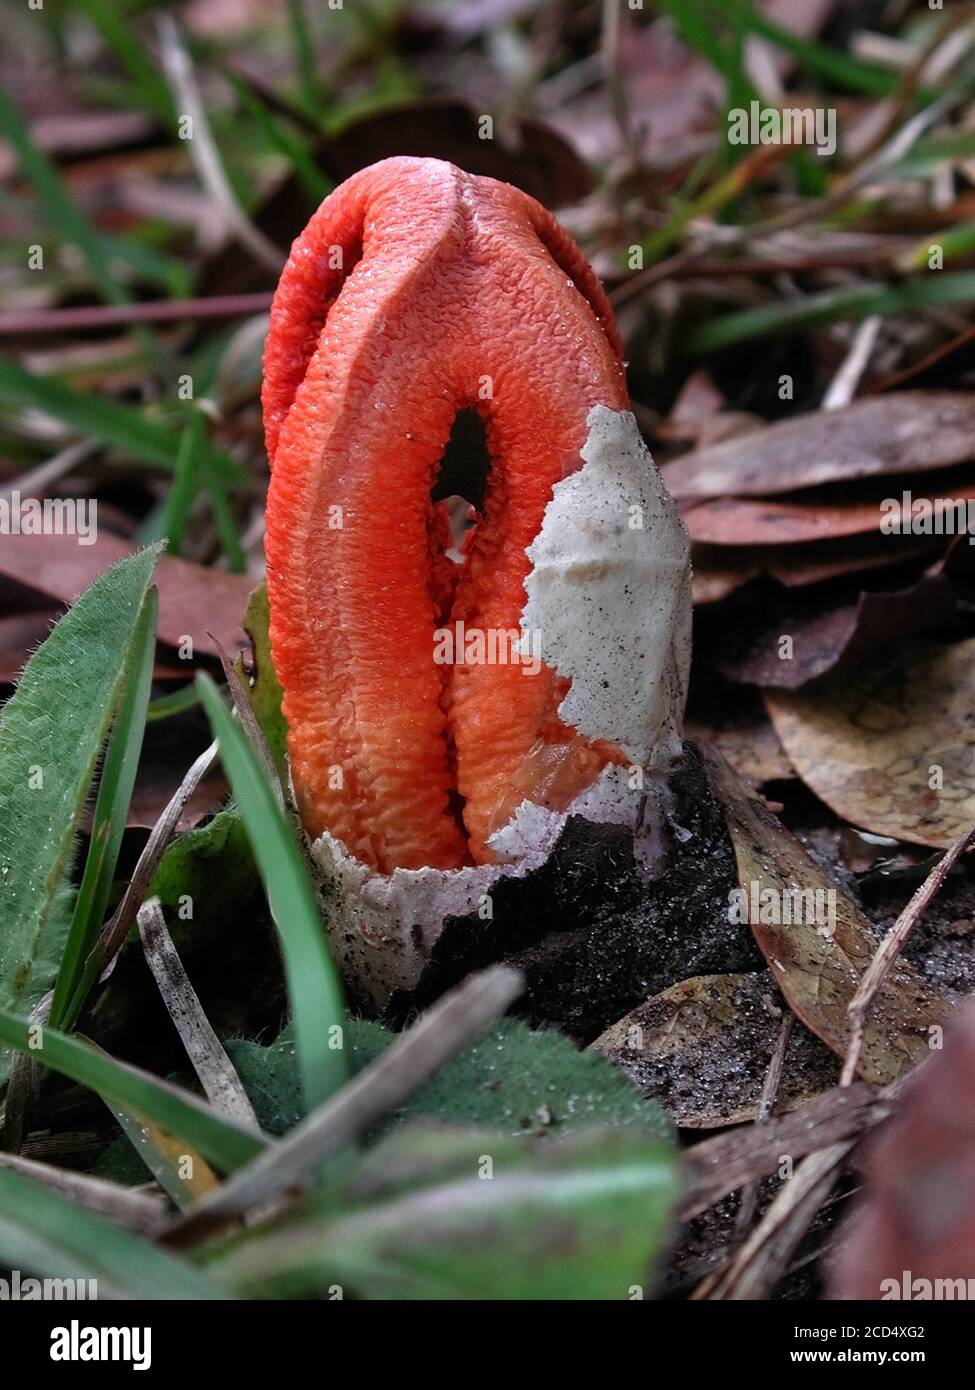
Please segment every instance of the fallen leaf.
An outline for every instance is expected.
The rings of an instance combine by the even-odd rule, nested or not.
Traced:
[[[881,397],[861,399],[842,409],[799,415],[695,451],[663,466],[665,481],[674,499],[776,495],[825,483],[930,470],[966,462],[975,455],[975,393],[936,391],[905,391]]]
[[[780,546],[728,547],[695,544],[692,549],[694,604],[700,606],[721,601],[753,578],[766,573],[788,588],[801,588],[843,576],[889,568],[934,556],[942,547],[944,541],[878,534],[841,538],[813,543]]]
[[[838,1246],[830,1277],[830,1297],[843,1300],[910,1299],[968,1299],[975,1285],[975,1003],[968,1003],[948,1028],[942,1050],[934,1055],[912,1083],[900,1109],[870,1145],[864,1166],[865,1186]]]
[[[708,663],[734,682],[769,688],[795,690],[838,666],[892,642],[901,641],[949,621],[954,608],[950,587],[941,576],[925,576],[911,588],[860,594],[856,600],[823,610],[820,599],[764,583],[735,604],[732,621],[726,613],[706,631],[704,643]]]
[[[707,1129],[746,1123],[756,1117],[766,1072],[777,1045],[786,1005],[767,971],[750,974],[703,975],[684,980],[648,1000],[602,1033],[591,1046],[623,1069],[647,1098],[656,1099],[679,1127]],[[787,1046],[775,1113],[787,1110],[837,1083],[837,1064],[831,1053],[806,1029],[795,1028]]]
[[[716,745],[741,777],[757,785],[769,781],[795,779],[795,772],[783,750],[771,722],[756,712],[724,723],[721,728],[716,728],[699,719],[689,718],[685,721],[685,736],[697,742],[706,740]]]
[[[975,820],[975,722],[972,717],[972,674],[975,644],[975,638],[951,645],[928,642],[897,645],[888,655],[848,672],[835,672],[800,692],[767,692],[766,703],[784,749],[802,780],[843,819],[875,833],[934,847],[946,847]]]
[[[704,502],[681,511],[692,540],[717,545],[783,545],[877,532],[882,521],[898,522],[901,514],[900,506],[893,510],[881,508],[881,498],[851,502],[836,501],[752,500],[736,497],[723,497]],[[956,485],[929,499],[932,505],[932,519],[936,524],[954,502],[975,498],[975,483]],[[924,498],[924,493],[911,491],[915,502]]]
[[[164,554],[158,562],[155,577],[160,599],[158,633],[160,640],[177,648],[189,636],[196,654],[219,655],[214,637],[230,652],[245,645],[242,617],[254,580]],[[75,537],[67,535],[13,535],[4,537],[0,553],[0,573],[65,604],[70,602],[112,564],[136,548],[102,530],[93,545],[79,545]]]
[[[756,942],[769,963],[775,981],[798,1017],[840,1057],[845,1056],[850,1034],[848,1008],[862,976],[877,950],[879,939],[857,906],[822,872],[804,848],[760,800],[749,794],[727,762],[714,749],[701,749],[712,786],[724,809],[735,853],[742,893],[749,904],[748,920]],[[933,1029],[942,1023],[950,1007],[903,959],[897,959],[877,994],[868,1019],[859,1068],[862,1078],[875,1084],[888,1084],[928,1055]],[[806,895],[804,911],[785,911],[798,893]],[[757,914],[750,905],[757,901],[762,907]],[[767,915],[780,921],[755,920]],[[778,909],[766,913],[765,902]],[[827,910],[813,914],[812,905]]]
[[[55,610],[33,610],[0,619],[0,683],[13,683],[17,681],[28,656],[47,637],[56,614]]]

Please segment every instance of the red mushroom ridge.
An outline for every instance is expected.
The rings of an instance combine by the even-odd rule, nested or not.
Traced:
[[[581,466],[589,412],[596,404],[623,411],[628,405],[618,332],[601,286],[576,245],[540,203],[513,187],[430,159],[394,158],[359,172],[327,198],[294,244],[274,298],[264,363],[263,411],[271,476],[267,505],[266,552],[273,660],[283,688],[293,784],[304,825],[313,838],[328,830],[361,862],[383,871],[492,862],[488,841],[526,798],[561,810],[619,752],[580,736],[557,717],[568,683],[540,662],[532,675],[526,660],[442,661],[443,634],[514,634],[519,628],[533,543],[556,484]],[[474,410],[482,423],[491,467],[460,565],[444,553],[450,542],[447,507],[430,496],[458,414]]]

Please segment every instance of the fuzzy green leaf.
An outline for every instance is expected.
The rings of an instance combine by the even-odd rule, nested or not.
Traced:
[[[28,663],[18,686],[0,717],[0,1006],[20,1011],[39,988],[36,972],[44,933],[69,866],[78,822],[124,680],[124,659],[136,631],[159,548],[149,548],[124,559],[99,578],[66,613]]]

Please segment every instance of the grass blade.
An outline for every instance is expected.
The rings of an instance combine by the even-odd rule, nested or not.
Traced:
[[[119,13],[119,6],[102,0],[81,0],[81,6],[97,29],[103,42],[132,80],[136,93],[146,110],[157,116],[171,131],[177,127],[177,112],[167,86],[147,55],[147,51],[124,9]]]
[[[870,96],[883,97],[894,91],[898,83],[898,76],[875,64],[865,62],[815,40],[798,34],[768,18],[754,6],[749,6],[743,17],[744,26],[750,32],[790,54],[805,71],[825,79],[838,87]]]
[[[187,1210],[219,1185],[219,1179],[203,1157],[189,1147],[184,1139],[178,1139],[151,1122],[117,1105],[110,1105],[110,1109],[133,1148],[158,1184],[180,1211]]]
[[[225,67],[224,75],[233,87],[242,105],[254,121],[269,144],[288,160],[294,172],[314,208],[335,186],[320,170],[304,137],[295,134],[273,115],[268,108],[237,74]]]
[[[111,303],[120,304],[126,302],[126,295],[106,266],[107,259],[101,238],[66,191],[53,164],[32,141],[29,129],[19,110],[0,85],[0,131],[15,151],[24,177],[36,193],[44,218],[55,232],[66,241],[76,246],[84,258],[89,272],[102,297]]]
[[[288,17],[294,45],[302,104],[305,110],[313,118],[317,111],[317,90],[314,52],[307,13],[304,0],[287,0]]]
[[[170,553],[178,555],[192,506],[199,489],[202,448],[205,437],[205,417],[198,408],[191,415],[180,440],[175,466],[173,482],[168,492],[163,513],[162,534],[168,539]]]
[[[123,662],[123,681],[119,706],[107,748],[95,807],[89,852],[76,901],[55,988],[49,1020],[52,1027],[71,1027],[85,999],[82,995],[69,1013],[68,1007],[104,918],[128,815],[145,728],[154,665],[158,596],[156,588],[149,589]]]
[[[215,1300],[235,1297],[191,1264],[83,1208],[38,1181],[7,1169],[0,1169],[0,1265],[31,1272],[35,1277],[57,1279],[61,1289],[65,1280],[95,1280],[98,1297],[180,1300]]]
[[[84,435],[92,436],[122,450],[129,458],[170,471],[174,468],[180,444],[180,435],[168,426],[147,418],[137,410],[112,400],[75,390],[55,377],[35,375],[8,357],[0,360],[0,404],[17,410],[30,406],[58,419]],[[243,477],[242,468],[223,451],[208,445],[207,450],[221,476],[236,479]]]
[[[35,374],[8,358],[0,360],[0,403],[16,408],[31,406],[62,421],[85,435],[91,435],[125,451],[131,458],[166,469],[172,469],[179,445],[178,436],[168,428],[145,418],[139,411],[111,400],[76,391],[55,378]]]
[[[306,1110],[310,1110],[330,1097],[347,1079],[348,1065],[344,1045],[344,1006],[340,982],[326,946],[325,932],[308,872],[293,833],[242,730],[234,722],[210,677],[198,675],[197,687],[219,744],[224,765],[247,832],[279,934],[294,1022]]]
[[[203,483],[207,493],[215,526],[231,572],[241,574],[246,572],[246,559],[237,525],[229,503],[225,487],[211,456],[205,450],[202,455],[201,466]]]
[[[729,313],[697,326],[686,336],[685,347],[691,354],[698,355],[763,337],[800,331],[820,324],[844,320],[857,320],[876,314],[888,316],[938,305],[964,306],[975,302],[975,272],[943,272],[908,281],[901,285],[865,284],[830,289],[794,300],[772,302],[755,308]]]
[[[221,1117],[212,1107],[192,1093],[112,1057],[87,1042],[46,1027],[31,1024],[8,1011],[0,1009],[0,1041],[96,1092],[109,1106],[117,1106],[142,1117],[193,1146],[220,1172],[231,1172],[255,1157],[268,1143],[263,1135]]]

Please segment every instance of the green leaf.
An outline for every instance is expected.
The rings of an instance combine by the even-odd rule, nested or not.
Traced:
[[[180,911],[188,900],[193,903],[193,918],[189,924],[196,932],[227,918],[227,914],[239,911],[258,886],[256,867],[241,816],[235,806],[220,812],[205,826],[190,830],[177,837],[167,848],[155,873],[147,896],[158,896],[164,908],[174,915],[173,930],[177,934],[181,924]]]
[[[46,1279],[97,1281],[97,1297],[162,1300],[207,1300],[233,1298],[232,1294],[216,1285],[209,1277],[180,1258],[82,1208],[44,1184],[12,1171],[0,1168],[0,1265]]]
[[[124,678],[120,657],[131,645],[156,560],[157,547],[125,558],[99,578],[66,613],[27,664],[19,684],[0,717],[0,1006],[20,1008],[30,986],[44,929],[70,862],[78,821],[91,784],[98,756],[117,705]]]
[[[485,1038],[451,1061],[380,1124],[380,1133],[405,1121],[434,1118],[453,1124],[486,1125],[513,1136],[543,1130],[556,1134],[593,1125],[636,1126],[665,1137],[672,1130],[661,1109],[646,1101],[628,1077],[598,1053],[580,1051],[570,1039],[554,1030],[534,1031],[521,1020],[502,1019]],[[301,1119],[299,1078],[290,1026],[270,1047],[243,1040],[228,1041],[227,1049],[266,1132],[281,1135]],[[375,1060],[395,1039],[395,1035],[376,1023],[352,1019],[347,1026],[351,1067],[357,1072]]]
[[[149,588],[127,651],[120,654],[123,674],[119,708],[112,729],[99,783],[88,855],[56,983],[49,1019],[51,1027],[72,1027],[98,972],[98,962],[85,969],[87,960],[103,923],[128,816],[143,739],[154,666],[158,602],[157,589]]]
[[[646,1287],[651,1264],[666,1233],[678,1186],[673,1146],[642,1134],[582,1131],[558,1142],[510,1140],[480,1130],[460,1135],[438,1131],[422,1139],[404,1130],[386,1141],[347,1176],[342,1193],[327,1189],[274,1225],[231,1242],[211,1259],[208,1271],[243,1294],[285,1297],[326,1296],[330,1286],[341,1285],[344,1295],[370,1299],[628,1300]],[[422,1184],[375,1201],[376,1195],[409,1175]]]
[[[46,1027],[41,1028],[0,1009],[0,1041],[97,1093],[107,1104],[133,1112],[175,1136],[182,1137],[220,1171],[230,1172],[255,1157],[267,1145],[266,1137],[226,1119],[196,1095],[113,1058],[91,1044]]]
[[[203,674],[197,676],[197,687],[219,744],[224,766],[248,834],[280,940],[300,1062],[305,1107],[309,1111],[332,1095],[346,1081],[348,1068],[344,1044],[344,1006],[340,981],[327,949],[324,929],[308,870],[293,833],[244,734],[225,707],[212,680]]]

